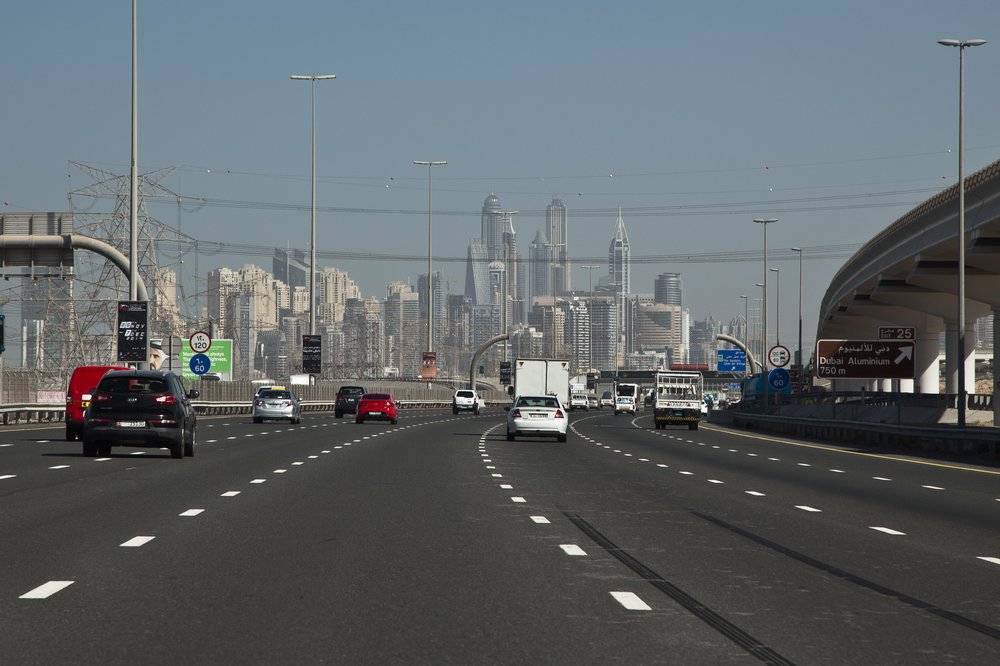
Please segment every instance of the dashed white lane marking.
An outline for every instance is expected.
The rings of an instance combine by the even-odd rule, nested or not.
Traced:
[[[639,458],[641,459],[637,459],[641,462],[649,462],[649,459],[645,458]]]
[[[304,462],[299,461],[291,463],[294,466],[299,466],[304,464]]]
[[[717,484],[723,484],[724,482],[720,480],[714,479],[710,479],[708,480],[710,483]]]
[[[745,493],[753,496],[762,497],[766,494],[758,491],[751,491],[749,490],[744,492],[747,492]]]
[[[155,537],[151,536],[136,536],[119,545],[122,547],[130,547],[135,548],[140,547],[152,541]]]
[[[496,468],[496,467],[492,465],[488,465],[487,464],[486,469],[491,470],[495,470]]]
[[[550,524],[550,520],[543,516],[531,516],[532,521],[538,524]]]
[[[20,596],[21,599],[43,599],[47,598],[71,585],[75,581],[49,581]]]
[[[134,456],[145,455],[146,451],[134,451],[129,454],[130,455]]]
[[[0,475],[0,480],[4,480],[14,478],[16,478],[16,475],[12,474],[6,474],[4,475]]]
[[[490,475],[492,476],[490,477],[497,478],[502,478],[502,474],[498,473],[494,473]]]
[[[943,489],[945,488],[936,486],[930,485],[922,485],[923,488],[933,490],[940,491],[945,490]]]
[[[510,484],[501,484],[500,487],[501,489],[505,489],[510,490],[508,489],[513,489],[513,486]]]
[[[215,443],[219,440],[212,439],[208,439],[207,441],[206,439],[206,443]]]
[[[239,494],[240,494],[241,491],[228,491],[221,494],[222,497],[233,497]]]
[[[796,505],[795,508],[805,511],[810,512],[822,512],[822,510],[810,506],[804,505]]]
[[[905,533],[900,531],[895,530],[890,528],[877,526],[870,526],[870,529],[881,532],[887,534],[896,536],[905,535]]]
[[[94,462],[104,462],[112,460],[110,457],[103,457],[101,458],[96,458],[95,457]]]
[[[581,548],[575,544],[561,544],[560,547],[567,555],[574,556],[585,556],[588,554]]]
[[[71,467],[68,465],[57,465],[49,467],[50,470],[54,470],[65,469]]]
[[[995,557],[983,556],[979,556],[976,558],[993,564],[1000,565],[1000,558]]]
[[[890,481],[893,479],[883,477],[875,476],[877,477],[873,477],[872,476],[873,480],[884,481]]]
[[[680,471],[679,474],[684,475],[693,475],[693,472],[687,471]]]
[[[227,440],[234,440],[238,437],[234,436],[231,436],[227,437]]]
[[[307,457],[310,459],[316,459],[320,456],[315,455],[311,455]]]
[[[274,472],[272,473],[279,474],[286,473],[287,471],[287,469],[276,469],[272,471]]]
[[[254,484],[261,484],[266,482],[266,479],[254,479],[249,483]]]
[[[178,515],[184,517],[191,517],[196,516],[204,512],[205,509],[190,509],[183,512]]]
[[[653,609],[635,594],[631,592],[615,591],[611,591],[611,596],[622,605],[625,609],[629,610],[648,611]]]
[[[811,464],[805,463],[800,463],[802,462],[796,464],[799,466],[806,467],[811,467]]]
[[[668,468],[669,466],[665,464],[659,463],[658,462],[657,467],[664,468]]]
[[[526,499],[523,497],[517,496],[513,496],[512,498],[511,496],[511,501],[517,503],[525,503]]]
[[[833,473],[846,473],[844,470],[836,469],[831,468],[829,471]]]

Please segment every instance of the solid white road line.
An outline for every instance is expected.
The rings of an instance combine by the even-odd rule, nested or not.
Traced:
[[[609,594],[627,610],[635,610],[648,611],[652,608],[643,601],[635,594],[631,592],[613,591]]]
[[[75,581],[50,581],[20,596],[21,599],[44,599],[64,589]]]
[[[151,536],[137,536],[119,545],[122,547],[140,547],[152,541],[155,537]]]

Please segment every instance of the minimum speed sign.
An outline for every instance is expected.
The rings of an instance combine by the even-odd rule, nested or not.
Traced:
[[[189,339],[189,345],[192,351],[197,354],[201,354],[209,350],[212,343],[212,339],[209,334],[203,331],[200,331],[193,333]]]
[[[769,350],[768,359],[772,366],[781,368],[787,365],[791,359],[791,355],[788,348],[780,344],[774,346]]]

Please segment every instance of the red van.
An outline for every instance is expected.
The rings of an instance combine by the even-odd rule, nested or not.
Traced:
[[[80,366],[75,369],[71,376],[67,390],[65,415],[66,423],[66,441],[78,440],[82,434],[83,426],[84,411],[89,404],[92,390],[96,388],[101,378],[110,370],[130,370],[125,366]]]

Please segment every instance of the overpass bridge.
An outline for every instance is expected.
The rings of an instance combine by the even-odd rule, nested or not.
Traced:
[[[965,363],[965,392],[975,394],[975,320],[1000,312],[1000,159],[966,178],[965,187],[966,321],[958,322],[958,183],[913,208],[864,245],[835,275],[822,301],[816,339],[876,340],[878,326],[915,328],[914,379],[899,379],[900,392],[940,393],[940,337],[945,334],[945,393],[958,394],[959,363]],[[891,380],[837,379],[836,390],[892,390]],[[999,406],[996,367],[993,363],[993,400],[995,417]],[[957,359],[959,327],[965,330],[964,358]],[[1000,348],[1000,330],[993,328],[993,350]]]

